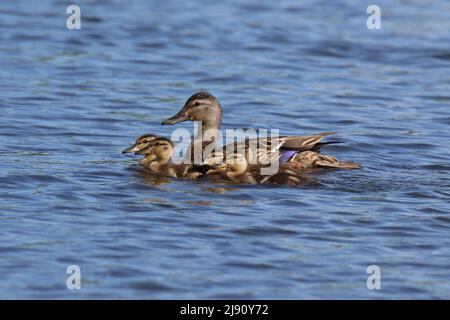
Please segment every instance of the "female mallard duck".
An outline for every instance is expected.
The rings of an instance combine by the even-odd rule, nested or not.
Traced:
[[[144,157],[139,163],[154,174],[159,176],[196,179],[199,176],[203,174],[201,169],[193,165],[181,164],[174,164],[171,160],[173,153],[173,145],[170,139],[162,137],[156,137],[145,147],[135,152],[138,155],[144,155]]]
[[[308,136],[284,136],[274,139],[272,138],[258,139],[257,145],[263,147],[262,149],[270,151],[264,155],[252,155],[257,157],[258,161],[268,163],[275,161],[287,162],[293,165],[293,167],[304,168],[310,166],[314,166],[321,162],[313,161],[307,161],[309,157],[300,156],[302,152],[309,151],[318,154],[321,147],[328,144],[337,142],[320,142],[324,137],[335,133],[333,132],[325,132],[319,134]],[[201,130],[198,131],[190,147],[191,155],[193,155],[194,145],[199,144],[201,149],[199,150],[204,150],[210,144],[215,142],[214,136],[206,142],[204,138],[206,132],[211,129],[219,129],[221,124],[223,111],[220,104],[214,96],[206,92],[199,92],[190,97],[186,102],[182,109],[175,115],[162,122],[162,125],[171,125],[188,120],[201,122]],[[353,169],[361,167],[357,164],[351,162],[330,161],[328,167]],[[226,157],[224,148],[222,158]],[[270,159],[259,160],[268,156]]]

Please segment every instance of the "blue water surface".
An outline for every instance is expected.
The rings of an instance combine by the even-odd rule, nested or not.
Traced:
[[[450,298],[450,3],[445,0],[380,1],[382,29],[370,31],[366,25],[368,1],[346,0],[335,1],[259,0],[208,1],[86,0],[75,1],[81,8],[81,30],[66,29],[68,1],[15,1],[0,1],[0,298],[77,299],[107,298],[142,299],[240,298],[251,299],[358,299]],[[321,172],[310,176],[310,183],[297,187],[245,186],[155,178],[142,171],[137,164],[138,157],[121,155],[121,150],[143,133],[150,132],[169,136],[174,128],[193,130],[192,123],[161,127],[161,121],[177,112],[188,96],[199,90],[208,90],[219,98],[224,109],[224,128],[277,128],[283,134],[310,134],[326,131],[339,131],[337,139],[348,143],[326,147],[326,154],[363,164],[363,170]],[[372,264],[381,267],[381,290],[366,289],[367,267]],[[81,291],[66,288],[67,266],[78,265],[81,269]]]

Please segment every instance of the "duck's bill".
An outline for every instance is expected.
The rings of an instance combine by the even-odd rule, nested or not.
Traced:
[[[134,146],[131,146],[127,148],[122,151],[122,154],[130,153],[134,153],[140,150],[139,149],[136,145],[132,145]]]
[[[184,113],[179,113],[167,119],[160,124],[163,125],[171,125],[188,120],[189,120],[189,116]]]
[[[152,154],[152,150],[147,147],[148,148],[140,149],[142,150],[138,150],[134,153],[137,155],[141,155]]]

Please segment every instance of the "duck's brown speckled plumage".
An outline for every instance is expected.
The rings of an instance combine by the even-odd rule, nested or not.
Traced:
[[[295,186],[311,182],[310,178],[306,176],[304,171],[297,168],[295,168],[288,164],[282,164],[276,173],[271,175],[263,175],[261,170],[263,166],[258,164],[254,165],[249,165],[245,157],[241,157],[239,163],[217,165],[212,169],[207,172],[205,177],[216,180],[227,181],[242,184],[261,184],[286,185]]]
[[[322,142],[323,138],[335,133],[333,132],[325,132],[308,136],[286,136],[257,139],[248,139],[244,141],[243,150],[238,151],[238,144],[234,143],[217,150],[213,148],[214,152],[199,165],[183,164],[172,164],[173,144],[169,139],[150,134],[139,137],[133,145],[122,152],[125,153],[132,152],[145,156],[139,163],[154,174],[169,177],[197,179],[201,175],[213,180],[223,180],[236,183],[267,184],[298,185],[309,181],[305,174],[311,170],[329,168],[357,169],[361,166],[353,162],[346,162],[340,161],[333,157],[319,153],[321,148],[327,144],[339,142]],[[202,126],[191,144],[190,149],[193,161],[193,154],[194,146],[199,145],[200,150],[204,151],[212,143],[216,143],[215,135],[209,141],[205,141],[205,132],[210,129],[220,129],[222,117],[222,109],[217,99],[212,95],[206,92],[199,92],[190,97],[179,112],[175,115],[163,121],[162,125],[171,125],[184,121],[201,121]],[[278,171],[271,175],[263,175],[261,169],[269,164],[278,163]],[[234,160],[229,163],[230,156]]]
[[[359,164],[352,162],[346,162],[340,161],[335,158],[331,156],[320,154],[316,152],[310,151],[304,151],[296,154],[290,162],[292,166],[298,169],[323,168],[331,168],[352,169],[356,169],[361,168]]]
[[[337,142],[320,142],[323,138],[335,132],[324,132],[315,135],[307,136],[283,136],[275,139],[271,138],[259,139],[256,143],[258,147],[262,147],[269,151],[251,155],[256,160],[261,163],[269,163],[278,159],[282,153],[288,150],[295,150],[295,155],[287,161],[294,168],[298,169],[315,167],[320,168],[330,167],[334,168],[353,169],[361,167],[353,162],[342,162],[332,157],[319,154],[320,148],[328,144]],[[164,125],[172,125],[176,123],[188,120],[195,121],[201,121],[202,125],[202,132],[199,131],[194,142],[201,141],[204,133],[207,129],[219,129],[221,124],[222,116],[222,109],[217,99],[209,93],[203,92],[199,92],[190,97],[186,102],[183,108],[174,116],[169,118],[162,123]],[[210,158],[204,159],[206,163],[217,162],[217,159],[226,159],[226,147],[224,147],[221,154],[217,154]],[[246,156],[249,163],[255,163],[249,160],[249,153],[247,148]],[[203,150],[209,143],[202,142],[201,146]],[[193,151],[193,144],[191,144],[190,150]],[[309,153],[302,154],[307,151]]]

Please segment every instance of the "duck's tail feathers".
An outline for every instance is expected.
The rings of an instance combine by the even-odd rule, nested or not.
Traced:
[[[334,144],[339,144],[346,143],[343,141],[331,141],[329,142],[319,142],[315,144],[311,151],[319,152],[321,148],[327,145]]]

